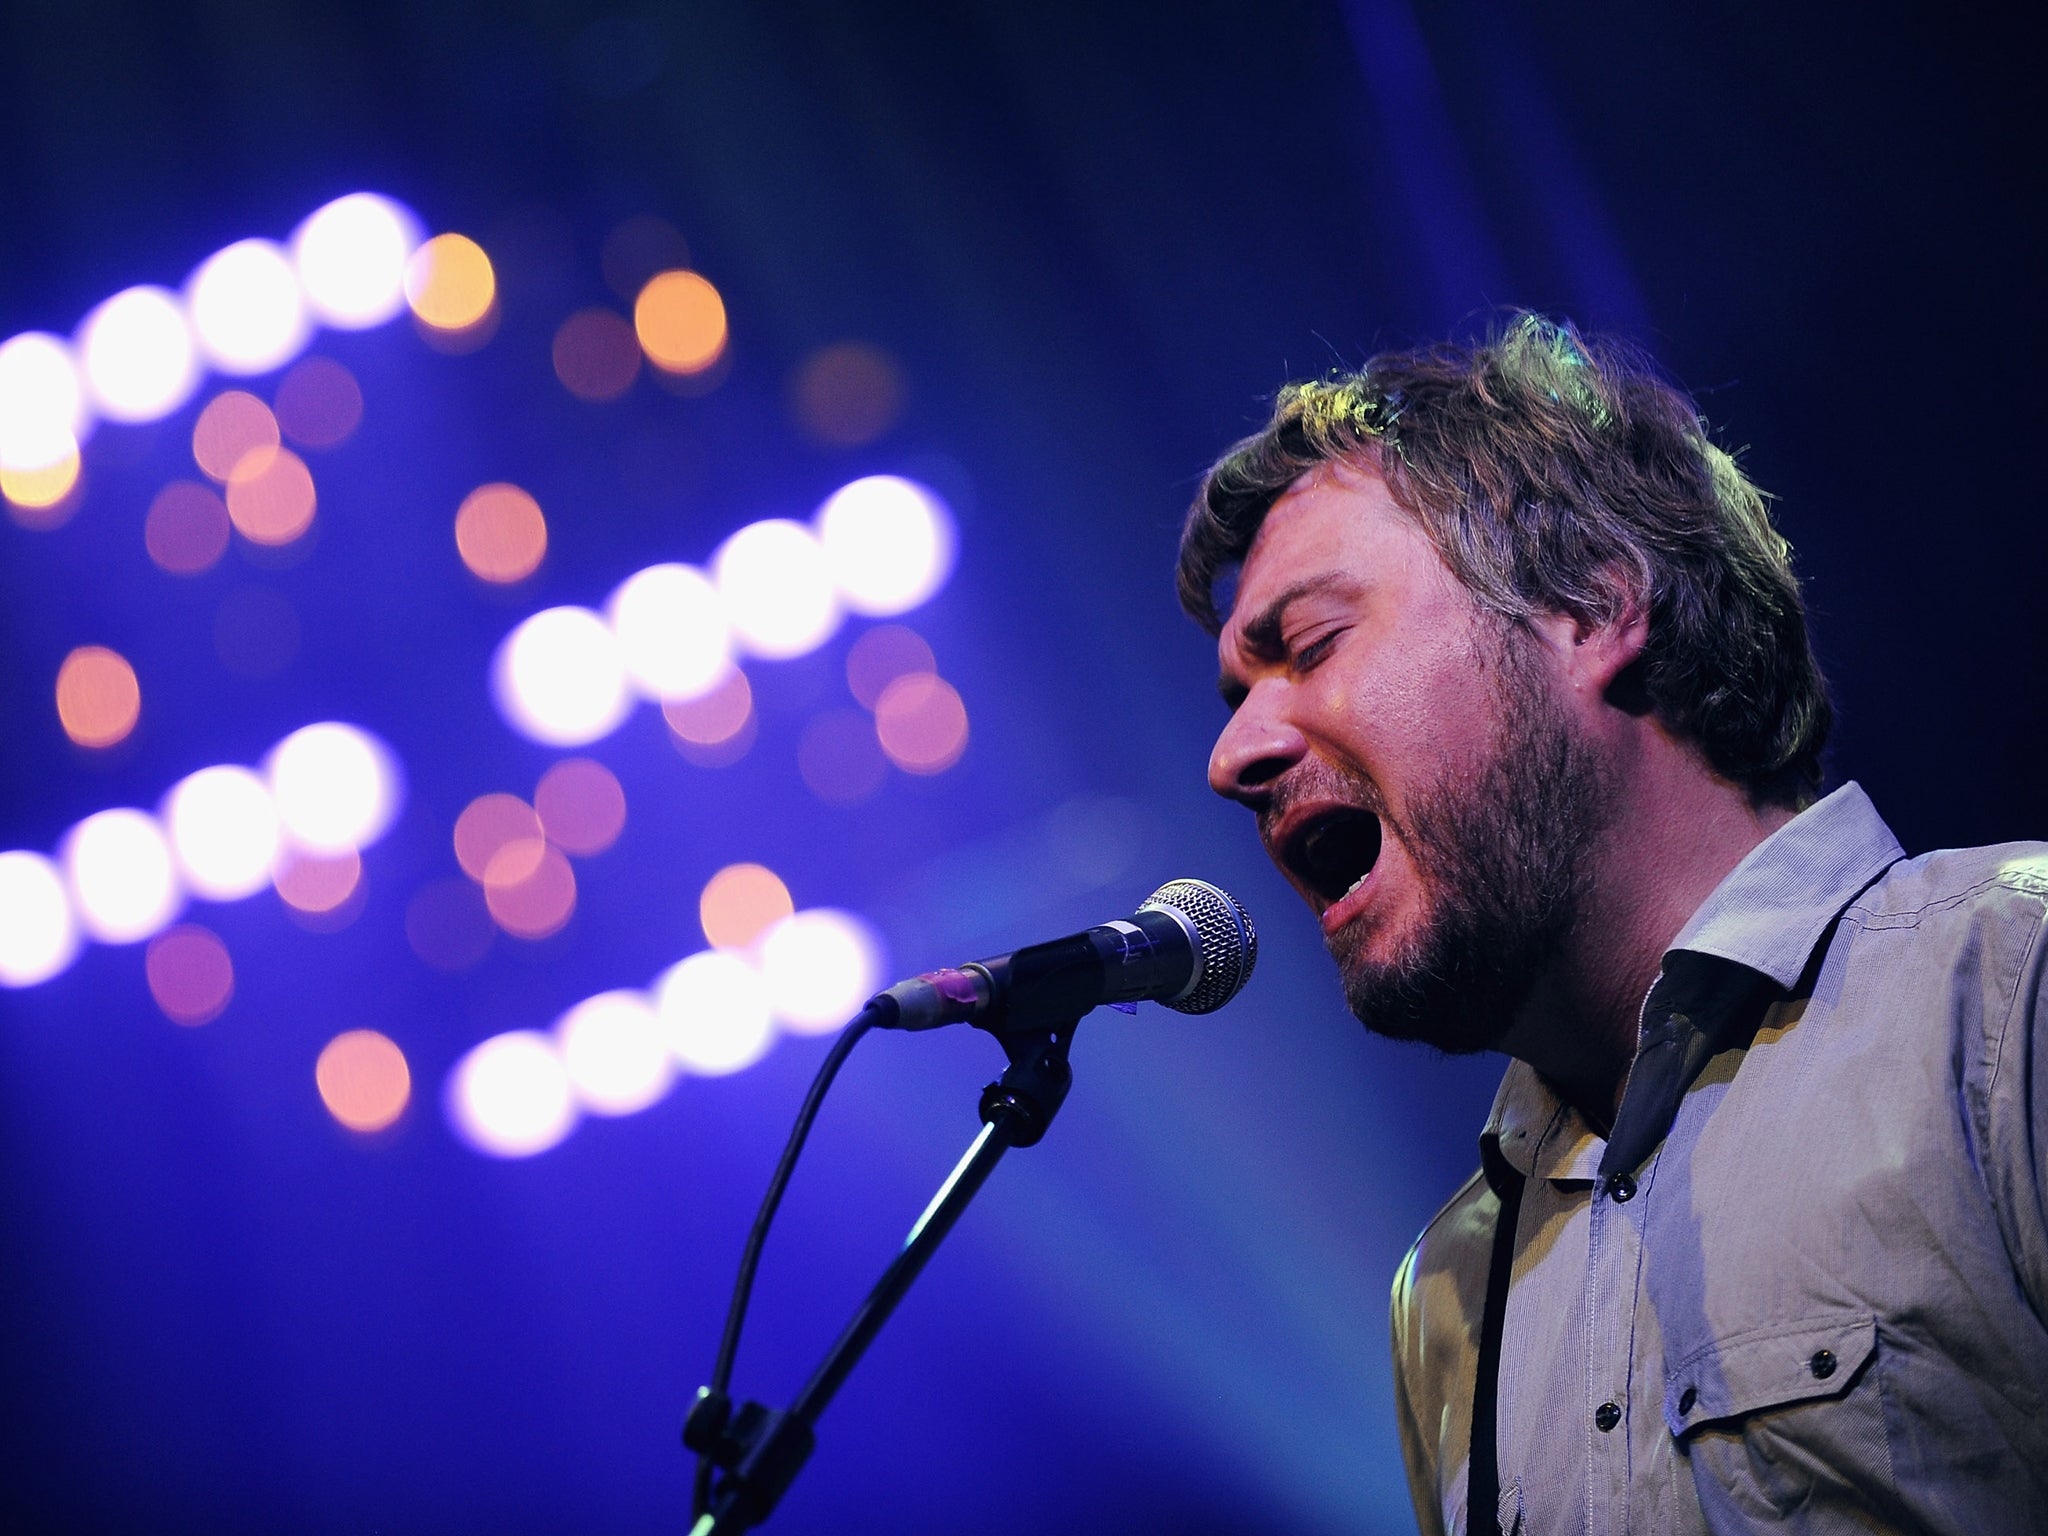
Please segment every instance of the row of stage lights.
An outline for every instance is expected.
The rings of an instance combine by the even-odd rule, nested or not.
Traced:
[[[179,292],[144,284],[93,309],[70,339],[33,331],[0,343],[0,496],[26,526],[55,526],[77,504],[84,444],[99,421],[150,422],[180,409],[211,370],[236,377],[272,373],[302,352],[318,326],[363,330],[411,310],[427,340],[451,352],[482,344],[496,327],[496,288],[488,256],[460,234],[427,239],[409,209],[361,192],[321,207],[285,242],[241,240],[201,264]],[[729,762],[752,736],[751,694],[740,661],[797,658],[828,641],[848,615],[885,619],[921,605],[948,580],[956,546],[950,510],[930,488],[897,476],[868,476],[834,492],[807,523],[771,518],[739,529],[701,567],[662,563],[628,577],[599,611],[563,606],[531,615],[497,649],[491,683],[503,715],[522,735],[554,746],[590,743],[617,729],[639,696],[659,703],[686,757]],[[157,1002],[178,1023],[204,1023],[227,1005],[233,966],[220,939],[198,923],[172,926],[190,898],[230,902],[272,885],[301,920],[345,922],[361,898],[361,852],[391,824],[401,789],[396,758],[367,731],[329,721],[286,737],[257,770],[224,764],[187,776],[152,813],[126,806],[85,818],[61,839],[54,858],[21,849],[0,855],[0,986],[32,986],[66,970],[87,938],[114,945],[150,940],[146,970]],[[776,876],[747,864],[716,876],[700,904],[710,948],[675,963],[644,991],[607,991],[572,1008],[548,1031],[512,1030],[474,1047],[447,1082],[443,1105],[458,1135],[483,1152],[517,1157],[555,1146],[584,1114],[620,1115],[657,1101],[680,1074],[723,1075],[757,1060],[778,1033],[817,1034],[838,1027],[878,983],[879,941],[858,916],[794,908]],[[152,558],[168,572],[194,574],[219,558],[230,526],[258,545],[293,543],[312,523],[311,478],[280,438],[329,447],[353,430],[362,401],[345,369],[316,356],[286,375],[274,411],[240,389],[217,394],[194,425],[194,460],[225,493],[177,481],[153,502],[145,533]],[[828,801],[867,793],[882,755],[913,774],[943,771],[966,746],[965,708],[912,631],[872,627],[849,655],[849,686],[869,715],[815,720],[799,754],[806,780]],[[679,379],[712,367],[724,351],[726,318],[718,292],[695,272],[664,271],[640,288],[631,331],[652,366]],[[392,1123],[410,1100],[410,1073],[399,1046],[374,1030],[351,1030],[328,1044],[315,1071],[322,1100],[342,1124],[369,1133]],[[538,505],[517,486],[484,485],[459,509],[454,535],[465,566],[486,582],[514,584],[538,569],[548,536]],[[574,897],[542,914],[517,907],[564,850],[592,853],[616,836],[624,805],[606,835],[505,840],[475,871],[456,849],[499,927],[519,938],[541,938],[564,922]],[[141,695],[131,666],[115,653],[83,646],[70,655],[57,683],[60,720],[81,746],[108,746],[132,730]],[[556,336],[556,372],[574,394],[611,399],[581,388],[573,323]],[[568,774],[617,783],[596,763],[570,759]]]

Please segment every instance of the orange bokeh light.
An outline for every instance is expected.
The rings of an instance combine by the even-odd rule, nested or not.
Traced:
[[[729,336],[724,302],[713,285],[697,272],[679,269],[656,274],[641,290],[634,305],[634,329],[649,360],[669,374],[696,374],[712,366],[723,353]]]
[[[138,721],[141,700],[138,680],[130,664],[119,653],[102,646],[82,646],[71,651],[60,666],[55,685],[56,708],[65,734],[81,747],[104,748],[115,744],[129,736]]]
[[[303,535],[314,521],[317,500],[313,479],[305,462],[289,449],[281,448],[248,453],[235,467],[227,483],[226,504],[232,524],[253,543],[274,547],[291,543]]]
[[[280,897],[286,904],[301,913],[316,916],[335,914],[356,894],[361,883],[361,860],[354,851],[334,855],[317,855],[295,850],[283,856],[273,875],[273,882]]]
[[[281,443],[280,425],[270,409],[258,398],[242,390],[228,390],[213,398],[201,412],[193,428],[192,449],[195,463],[210,479],[226,484],[252,455],[263,455],[247,465],[250,476],[259,475]]]
[[[711,692],[696,699],[665,701],[661,709],[669,728],[680,741],[700,747],[718,746],[737,738],[751,721],[753,709],[751,688],[744,673],[735,670]]]
[[[791,411],[804,434],[828,446],[847,447],[873,442],[895,425],[901,414],[906,392],[900,368],[882,349],[861,342],[845,342],[816,350],[799,365],[790,379],[789,396]]]
[[[620,315],[604,309],[586,309],[571,315],[556,332],[552,350],[554,369],[562,384],[576,397],[593,403],[617,399],[631,387],[640,369],[640,352],[632,327]]]
[[[584,758],[568,758],[548,768],[535,789],[534,808],[549,840],[569,854],[588,857],[611,847],[623,829],[627,809],[623,790],[615,776],[600,763]]]
[[[403,284],[413,314],[425,325],[441,331],[462,331],[476,325],[489,315],[496,296],[495,274],[488,256],[476,242],[460,234],[444,233],[425,242],[409,260]]]
[[[316,449],[331,448],[346,440],[360,423],[364,404],[360,388],[351,372],[339,362],[320,356],[308,356],[288,370],[275,394],[275,416],[284,438],[301,446]]]
[[[411,1076],[404,1053],[392,1040],[375,1030],[357,1029],[338,1035],[320,1052],[315,1069],[316,1084],[323,1103],[338,1122],[352,1131],[368,1133],[382,1130],[394,1123],[405,1110],[411,1095]]]
[[[483,882],[493,858],[510,843],[543,840],[543,825],[531,806],[512,794],[493,792],[475,798],[458,817],[453,832],[454,849],[460,866],[474,881]]]
[[[223,942],[213,932],[197,924],[183,924],[157,935],[149,944],[144,964],[150,993],[169,1019],[187,1027],[204,1024],[219,1016],[233,996],[234,980],[232,960]]]
[[[46,464],[27,467],[0,464],[0,495],[10,504],[17,521],[32,527],[53,527],[66,520],[72,508],[65,503],[79,484],[82,464],[75,442],[63,453]]]
[[[968,720],[963,701],[950,684],[933,674],[907,674],[890,683],[878,699],[875,709],[876,734],[889,758],[907,772],[924,775],[940,773],[957,762],[967,746]]]
[[[504,931],[519,939],[543,940],[561,929],[573,914],[577,897],[574,873],[563,853],[539,839],[522,839],[507,844],[495,854],[484,872],[483,889],[490,915]]]
[[[162,488],[151,503],[144,522],[144,543],[153,562],[169,573],[192,576],[211,568],[224,554],[230,538],[231,522],[227,508],[218,494],[210,488],[191,481],[174,481]]]
[[[848,651],[846,671],[850,691],[866,709],[874,710],[887,687],[902,676],[936,673],[936,662],[929,644],[914,631],[902,625],[882,625],[864,632]]]
[[[547,524],[538,503],[524,490],[508,483],[492,483],[479,487],[464,499],[457,513],[454,531],[458,551],[466,567],[479,578],[493,583],[509,584],[523,579],[539,567],[547,546]]]
[[[700,921],[708,941],[718,948],[744,948],[762,935],[771,925],[793,913],[793,901],[784,883],[771,871],[759,864],[743,863],[722,868],[705,886],[699,902]]]

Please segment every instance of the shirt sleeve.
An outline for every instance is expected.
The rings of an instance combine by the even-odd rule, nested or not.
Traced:
[[[1406,1254],[1393,1283],[1390,1311],[1392,1370],[1395,1394],[1395,1415],[1410,1494],[1421,1536],[1444,1536],[1433,1440],[1422,1432],[1412,1377],[1417,1365],[1416,1335],[1420,1323],[1415,1283],[1415,1268],[1420,1250],[1420,1242]]]
[[[1986,1043],[1987,1058],[1985,1175],[1989,1182],[2001,1230],[2017,1276],[2037,1316],[2048,1317],[2048,913],[2035,921],[2009,1007]]]

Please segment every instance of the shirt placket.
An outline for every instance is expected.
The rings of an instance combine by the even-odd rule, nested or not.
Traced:
[[[1630,1366],[1642,1232],[1641,1212],[1648,1194],[1626,1173],[1595,1185],[1590,1209],[1584,1315],[1586,1319],[1585,1391],[1581,1419],[1586,1447],[1587,1536],[1626,1536],[1629,1531],[1630,1427],[1635,1408],[1630,1396]]]

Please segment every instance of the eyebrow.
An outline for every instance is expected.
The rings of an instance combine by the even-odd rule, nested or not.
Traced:
[[[1283,632],[1287,613],[1293,604],[1307,597],[1333,593],[1355,595],[1362,590],[1360,583],[1350,574],[1332,571],[1301,579],[1285,588],[1240,628],[1240,647],[1259,659],[1274,660],[1284,655],[1286,649]],[[1217,689],[1225,703],[1234,710],[1248,691],[1226,672],[1218,677]]]

